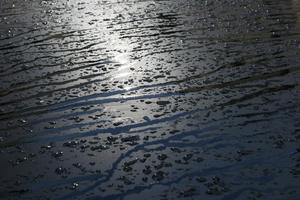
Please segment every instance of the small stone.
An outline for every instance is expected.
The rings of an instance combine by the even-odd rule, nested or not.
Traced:
[[[158,154],[158,159],[161,160],[165,160],[168,156],[165,154],[160,154],[159,156]]]
[[[79,184],[77,183],[73,183],[71,189],[76,190],[74,189],[78,188]]]
[[[182,158],[186,161],[187,161],[192,158],[193,154],[187,154]]]
[[[137,136],[127,136],[129,137],[125,137],[120,140],[123,142],[131,142],[139,140],[139,137]]]
[[[93,151],[100,150],[104,150],[109,149],[109,147],[105,145],[99,145],[97,146],[92,146],[90,149]]]
[[[70,141],[66,142],[62,145],[68,147],[73,148],[77,147],[80,143],[77,141]]]
[[[253,152],[250,150],[240,150],[236,152],[242,156],[251,154]]]
[[[160,181],[164,179],[164,172],[163,171],[159,171],[155,173],[152,177],[152,179],[156,181]]]
[[[60,175],[65,174],[63,173],[67,173],[67,169],[62,167],[59,167],[55,169],[55,173],[59,174]]]
[[[169,101],[157,101],[156,103],[159,105],[163,106],[169,104],[171,102]]]
[[[147,177],[143,177],[142,179],[145,183],[146,181],[147,183],[148,179]]]
[[[196,190],[195,188],[190,188],[186,190],[180,192],[181,195],[185,197],[189,197],[193,196]]]
[[[205,160],[201,157],[199,157],[193,161],[200,162],[204,161]]]
[[[300,175],[300,170],[296,169],[291,169],[289,172],[294,175]]]
[[[146,166],[146,169],[143,169],[143,173],[147,175],[151,173],[152,171],[150,168],[150,166]]]
[[[124,166],[123,169],[123,171],[127,172],[132,171],[132,167],[128,166]]]
[[[195,179],[199,182],[206,182],[207,180],[207,179],[203,177],[199,177]]]
[[[219,188],[209,188],[206,192],[207,194],[212,195],[219,195],[222,193],[217,189]]]
[[[53,157],[58,158],[63,156],[63,152],[61,151],[57,152],[56,152],[52,154]]]
[[[151,156],[151,154],[149,153],[145,153],[144,156],[145,157],[147,158]]]
[[[124,123],[122,122],[117,122],[113,123],[114,126],[118,126]]]
[[[124,166],[130,166],[134,164],[139,160],[137,158],[135,159],[124,163]]]

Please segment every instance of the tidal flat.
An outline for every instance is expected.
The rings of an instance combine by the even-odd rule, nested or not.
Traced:
[[[185,199],[206,200],[299,200],[300,193],[300,0],[86,0],[0,0],[0,200],[70,200],[150,200],[154,199],[169,200]]]

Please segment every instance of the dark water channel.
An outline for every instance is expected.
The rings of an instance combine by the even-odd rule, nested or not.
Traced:
[[[0,193],[0,199],[153,199],[196,199],[253,200],[258,199],[297,200],[300,195],[300,23],[300,0],[168,0],[164,1],[128,0],[0,0]]]

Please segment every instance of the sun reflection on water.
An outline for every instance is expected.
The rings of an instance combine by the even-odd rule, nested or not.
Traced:
[[[135,62],[131,60],[130,55],[131,54],[127,53],[131,51],[128,49],[126,50],[120,51],[114,54],[113,60],[117,65],[118,66],[117,68],[112,74],[111,80],[118,81],[124,81],[124,82],[128,81],[133,73],[134,72],[130,69],[134,67]],[[130,85],[124,85],[123,89],[128,90],[132,88]],[[124,45],[125,47],[129,48],[131,48],[125,45]]]

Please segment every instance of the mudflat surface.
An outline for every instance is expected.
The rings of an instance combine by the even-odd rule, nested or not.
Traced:
[[[186,199],[297,200],[300,195],[300,83],[300,0],[206,0],[167,1],[101,0],[23,0],[0,0],[0,199],[88,199],[92,200],[105,199]]]

